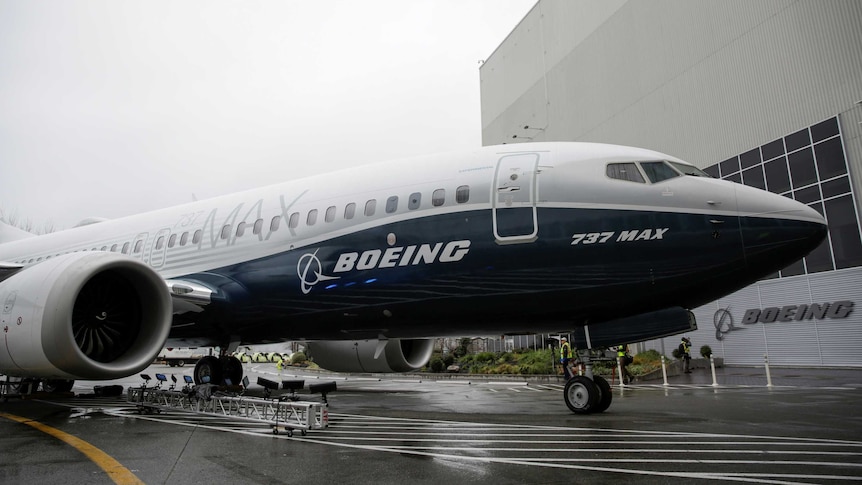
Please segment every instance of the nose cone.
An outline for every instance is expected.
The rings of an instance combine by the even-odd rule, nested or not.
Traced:
[[[747,264],[751,270],[767,275],[801,259],[823,242],[827,234],[826,220],[816,211],[808,206],[783,196],[745,186],[736,186],[736,192],[742,240]]]

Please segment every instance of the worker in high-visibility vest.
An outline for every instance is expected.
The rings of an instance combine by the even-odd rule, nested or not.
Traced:
[[[619,367],[620,367],[620,378],[625,385],[629,383],[634,379],[630,372],[627,368],[628,363],[631,358],[629,354],[628,344],[622,344],[617,347]]]
[[[561,337],[560,357],[560,361],[563,367],[564,373],[564,378],[567,380],[571,378],[573,374],[569,366],[569,363],[572,357],[572,351],[566,337]]]

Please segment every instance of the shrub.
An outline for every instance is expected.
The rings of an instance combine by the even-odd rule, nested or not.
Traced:
[[[438,356],[433,358],[429,362],[429,368],[431,372],[439,373],[443,371],[446,367],[444,364],[443,359]]]
[[[700,349],[700,355],[707,359],[709,359],[712,353],[712,348],[708,345],[703,345]]]
[[[300,351],[301,352],[296,352],[291,355],[290,360],[290,364],[300,364],[306,362],[307,360],[305,353]]]
[[[454,356],[451,354],[447,354],[441,358],[446,368],[454,363]]]

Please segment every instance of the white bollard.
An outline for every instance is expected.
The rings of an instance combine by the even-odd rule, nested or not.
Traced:
[[[768,358],[768,354],[764,354],[765,366],[766,373],[767,379],[767,387],[771,388],[772,387],[773,387],[769,365]]]
[[[617,359],[618,369],[617,369],[619,380],[619,385],[622,389],[625,385],[622,370],[621,361],[618,357]]]
[[[664,386],[668,386],[669,385],[667,376],[666,361],[665,357],[662,354],[661,358],[661,362],[662,370],[663,374]]]
[[[716,377],[716,372],[715,368],[714,359],[712,355],[710,353],[710,358],[709,356],[710,362],[713,381],[712,384],[713,387],[717,387],[718,385]]]

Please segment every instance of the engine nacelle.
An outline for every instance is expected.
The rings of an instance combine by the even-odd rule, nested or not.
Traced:
[[[308,342],[308,348],[315,363],[324,369],[340,372],[355,372],[378,373],[407,372],[417,370],[427,363],[431,356],[433,348],[433,339],[400,339],[378,340],[374,339],[357,341],[318,341]]]
[[[172,301],[165,282],[156,272],[141,262],[119,254],[98,252],[82,252],[59,256],[22,270],[0,283],[0,325],[3,341],[0,345],[0,373],[15,376],[66,379],[113,379],[135,374],[150,365],[163,346],[170,330],[172,318]]]

